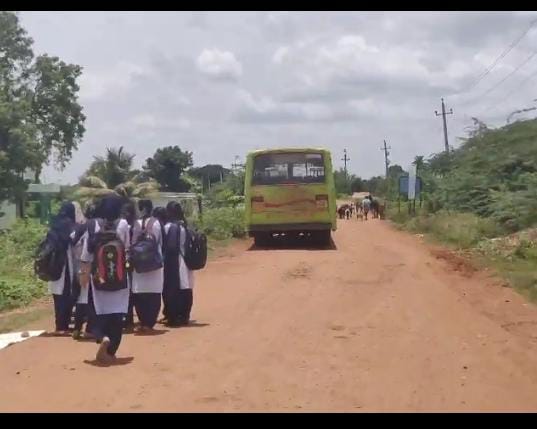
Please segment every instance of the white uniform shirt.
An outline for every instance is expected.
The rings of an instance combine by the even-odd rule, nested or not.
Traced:
[[[162,293],[163,289],[163,281],[164,279],[163,268],[162,268],[146,273],[138,273],[134,269],[132,275],[132,289],[133,293]],[[163,239],[161,231],[161,226],[158,220],[154,218],[154,221],[151,232],[157,242],[159,252],[162,258],[162,241]],[[137,239],[140,235],[142,231],[142,220],[137,220],[133,226],[133,238],[132,242],[136,243]],[[149,221],[149,217],[145,222],[146,226]]]
[[[194,277],[193,272],[186,265],[182,256],[185,251],[185,244],[186,232],[184,227],[180,224],[180,244],[179,265],[179,269],[180,289],[194,289]],[[167,223],[165,226],[165,233],[167,234],[170,228],[171,223]]]
[[[112,314],[119,313],[126,314],[128,311],[129,295],[129,288],[122,289],[117,291],[108,291],[96,290],[92,282],[92,292],[95,309],[97,315]],[[116,230],[117,236],[123,243],[126,249],[130,247],[129,226],[125,219],[121,219],[118,224]],[[88,251],[88,240],[85,240],[81,258],[82,261],[87,262],[93,262],[93,254]],[[95,233],[97,233],[100,229],[99,223],[95,222]]]

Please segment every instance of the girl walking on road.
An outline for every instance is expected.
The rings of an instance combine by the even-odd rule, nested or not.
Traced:
[[[120,243],[124,249],[128,249],[130,245],[129,228],[127,221],[120,218],[123,200],[115,195],[108,195],[102,199],[97,209],[97,220],[88,230],[89,237],[84,244],[81,257],[81,261],[86,264],[80,269],[82,275],[86,274],[90,264],[97,258],[97,264],[107,264],[97,277],[91,275],[91,289],[96,315],[96,322],[99,333],[100,346],[98,350],[96,358],[98,362],[106,364],[113,363],[122,338],[123,320],[128,310],[129,290],[124,272],[125,268],[125,254],[120,254],[121,250]],[[100,233],[114,235],[115,245],[118,252],[111,265],[102,261],[100,252],[103,247],[99,244],[101,239],[105,240]],[[103,289],[102,285],[95,284],[96,279],[102,275],[108,279],[115,278],[123,285],[118,288]],[[123,266],[119,265],[116,261],[123,261]],[[110,270],[115,271],[109,275]]]
[[[167,212],[168,222],[165,227],[166,237],[166,250],[164,264],[164,283],[163,298],[165,310],[166,324],[169,326],[187,326],[190,320],[190,315],[193,303],[193,296],[194,278],[193,273],[186,265],[182,256],[185,252],[186,220],[181,206],[178,202],[172,201],[167,204]]]
[[[137,272],[135,268],[132,274],[132,289],[134,296],[134,305],[140,324],[139,331],[147,333],[152,331],[157,321],[161,306],[161,300],[163,288],[163,268],[161,263],[161,267],[148,272]],[[156,242],[161,261],[163,259],[162,250],[162,240],[163,240],[160,223],[157,218],[152,216],[153,206],[151,200],[139,200],[138,207],[142,217],[134,223],[133,234],[133,243],[136,243],[139,237],[145,232],[152,235]]]
[[[53,295],[55,316],[55,330],[54,334],[60,336],[67,335],[69,330],[69,324],[71,319],[74,303],[72,287],[74,278],[73,255],[72,251],[71,234],[75,228],[75,206],[70,202],[65,202],[61,207],[59,212],[53,222],[48,235],[54,240],[60,251],[65,252],[65,264],[61,276],[58,280],[49,282],[49,291]]]

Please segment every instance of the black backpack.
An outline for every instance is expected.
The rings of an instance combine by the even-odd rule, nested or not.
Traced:
[[[112,222],[101,220],[97,220],[101,229],[96,234],[93,225],[91,231],[89,244],[94,256],[92,267],[92,278],[95,289],[105,291],[115,291],[127,288],[126,250],[123,243],[117,236],[116,230],[119,221]]]
[[[67,246],[61,241],[60,237],[56,231],[50,230],[43,241],[39,245],[36,252],[34,263],[34,271],[38,278],[44,281],[56,281],[61,278],[67,259]]]
[[[146,222],[148,223],[144,225],[145,220],[142,221],[142,231],[140,235],[137,239],[136,243],[132,244],[129,253],[129,261],[134,269],[138,273],[145,273],[153,271],[163,267],[163,259],[161,255],[157,241],[152,232],[152,229],[156,219],[152,217]]]
[[[185,242],[185,250],[184,255],[181,254],[188,269],[193,271],[202,269],[205,267],[207,260],[207,239],[206,235],[183,225],[185,228],[186,233]],[[176,224],[172,224],[168,232],[166,250],[168,255],[175,253],[180,254],[180,227]]]

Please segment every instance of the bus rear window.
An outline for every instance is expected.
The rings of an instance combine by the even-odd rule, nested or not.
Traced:
[[[254,160],[254,169],[253,173],[252,184],[256,185],[279,184],[323,183],[325,182],[324,160],[322,154],[314,153],[278,153],[258,155]]]

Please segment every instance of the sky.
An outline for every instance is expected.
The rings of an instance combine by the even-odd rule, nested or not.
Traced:
[[[67,168],[61,172],[51,167],[44,169],[43,182],[76,183],[96,155],[103,155],[107,147],[120,147],[134,154],[137,168],[160,147],[175,145],[192,152],[196,166],[212,163],[229,167],[237,155],[243,161],[248,151],[263,148],[305,146],[330,148],[336,169],[342,166],[343,149],[347,148],[349,172],[365,178],[384,173],[383,139],[390,145],[390,162],[407,168],[417,154],[427,156],[444,150],[442,119],[434,115],[443,97],[454,115],[447,116],[450,145],[457,147],[475,116],[492,127],[506,124],[506,117],[515,110],[537,105],[537,55],[531,56],[537,44],[537,25],[533,26],[508,54],[494,61],[529,28],[537,12],[130,12],[26,12],[20,12],[21,23],[33,39],[35,54],[47,53],[83,67],[79,98],[87,117],[85,136]],[[532,110],[515,118],[536,117]]]

